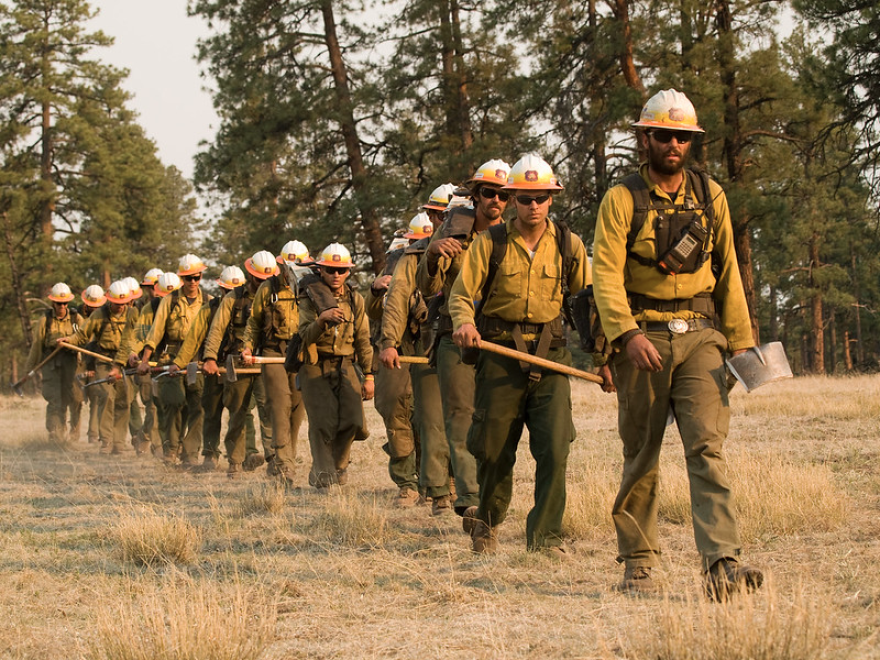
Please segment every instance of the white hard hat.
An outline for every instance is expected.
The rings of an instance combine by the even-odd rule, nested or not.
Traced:
[[[130,298],[133,300],[139,299],[143,294],[143,293],[138,282],[135,278],[131,277],[127,277],[122,280],[128,287],[132,297]]]
[[[98,285],[90,285],[82,292],[81,297],[84,304],[90,307],[98,308],[102,306],[106,303],[107,299],[102,288]]]
[[[217,282],[218,285],[222,288],[230,290],[242,285],[245,283],[245,276],[243,272],[238,266],[232,265],[223,269]]]
[[[322,266],[332,266],[344,268],[350,268],[354,266],[349,250],[344,246],[338,243],[330,243],[322,252],[319,260],[315,263]]]
[[[505,190],[531,189],[538,190],[562,190],[563,186],[558,181],[550,165],[539,156],[532,154],[527,154],[514,164],[509,173],[507,185],[503,186]]]
[[[428,201],[420,208],[423,210],[430,209],[442,211],[445,210],[454,193],[455,187],[452,183],[447,183],[436,188],[431,194]]]
[[[706,132],[698,125],[696,112],[693,105],[686,95],[673,89],[660,91],[649,99],[642,109],[639,121],[634,123],[632,127],[647,129],[653,128],[703,133]]]
[[[282,249],[280,254],[277,258],[278,263],[286,263],[289,265],[302,264],[310,261],[308,249],[301,241],[292,240],[286,243]]]
[[[245,261],[245,267],[247,271],[257,278],[261,280],[267,279],[272,276],[277,275],[279,271],[275,256],[270,251],[257,251],[253,256]]]
[[[74,296],[67,284],[63,282],[58,282],[53,286],[49,295],[47,296],[50,301],[62,303],[73,301]]]
[[[198,256],[191,254],[187,254],[180,258],[177,274],[181,277],[197,274],[204,272],[207,267]]]
[[[155,286],[156,283],[159,277],[163,272],[160,268],[152,268],[145,274],[140,284],[142,286]]]
[[[386,255],[399,249],[407,247],[410,243],[409,239],[402,236],[395,236],[392,240],[387,250],[386,251]]]
[[[170,272],[164,272],[158,279],[154,289],[154,292],[157,296],[162,297],[180,288],[182,284],[180,277],[176,273]]]
[[[125,281],[121,280],[117,280],[110,285],[105,294],[107,298],[111,303],[122,304],[128,303],[133,299],[131,291]]]

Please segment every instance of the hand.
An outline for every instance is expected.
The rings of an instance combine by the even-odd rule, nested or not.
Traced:
[[[172,376],[174,375],[180,371],[180,367],[176,364],[175,363],[171,363],[168,367],[168,371],[166,372],[170,375],[168,376]]]
[[[55,340],[56,345],[64,343],[69,343],[69,342],[71,338],[69,337],[60,337]]]
[[[366,379],[362,385],[362,400],[369,400],[373,398],[375,390],[375,385],[374,380],[370,379]]]
[[[393,347],[389,347],[380,351],[379,360],[387,369],[399,369],[401,366],[397,349]]]
[[[748,351],[750,349],[739,349],[731,352],[731,357],[733,357],[739,355]]]
[[[137,367],[140,361],[139,356],[135,353],[131,353],[127,360],[127,365],[130,367]]]
[[[244,348],[241,353],[240,358],[243,364],[249,365],[253,364],[253,357],[251,349]]]
[[[142,360],[137,366],[137,375],[146,375],[150,373],[150,366],[148,360]]]
[[[376,292],[383,291],[387,290],[392,279],[392,275],[383,275],[376,278],[371,285],[371,289]]]
[[[617,391],[616,386],[613,381],[612,373],[609,365],[605,364],[598,369],[597,375],[603,378],[604,382],[601,386],[602,390],[607,393],[613,393]]]
[[[439,239],[431,242],[427,250],[428,257],[437,260],[440,256],[452,259],[463,251],[461,243],[457,238],[447,237],[449,238]]]
[[[627,356],[634,366],[639,370],[643,371],[658,372],[662,370],[662,362],[658,351],[645,335],[640,333],[633,336],[626,344],[626,350]]]
[[[202,370],[205,375],[209,375],[214,376],[219,374],[219,368],[216,361],[213,359],[205,359],[203,363]]]
[[[317,320],[321,328],[323,329],[340,324],[345,320],[344,311],[340,308],[339,307],[327,309],[318,316]]]
[[[108,377],[116,380],[120,380],[123,375],[118,365],[114,364],[108,373]]]
[[[452,338],[454,343],[461,348],[479,347],[481,338],[479,333],[473,324],[468,323],[463,325],[453,333]]]

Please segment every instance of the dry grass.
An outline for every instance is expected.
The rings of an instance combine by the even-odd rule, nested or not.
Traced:
[[[515,470],[514,500],[501,530],[499,555],[475,558],[455,516],[432,518],[428,506],[399,511],[391,506],[396,490],[388,478],[382,425],[371,405],[367,410],[373,437],[354,448],[349,484],[325,497],[306,487],[300,492],[278,490],[260,470],[230,482],[222,472],[197,476],[166,470],[149,458],[101,456],[83,441],[62,452],[43,445],[43,405],[39,399],[0,399],[4,434],[0,442],[0,642],[0,659],[197,658],[321,659],[340,658],[442,658],[446,660],[564,658],[667,660],[714,658],[853,658],[879,660],[880,582],[880,376],[849,379],[799,379],[733,395],[731,434],[725,447],[747,561],[766,569],[769,585],[758,594],[721,606],[709,604],[700,593],[699,558],[694,547],[680,439],[670,428],[662,452],[662,564],[656,575],[667,595],[633,600],[611,589],[621,576],[610,510],[622,469],[614,398],[589,385],[572,384],[578,434],[569,463],[569,499],[564,525],[574,557],[563,564],[525,551],[525,517],[532,505],[534,466],[524,437]],[[305,487],[309,460],[303,428],[295,482]]]
[[[100,603],[96,612],[97,626],[96,635],[89,640],[85,655],[91,660],[256,660],[273,640],[277,615],[275,602],[260,589],[246,589],[239,584],[227,586],[208,583],[177,582],[171,580],[142,590],[131,584],[132,596],[128,601]]]
[[[180,516],[156,513],[148,508],[134,511],[124,511],[115,525],[112,536],[119,549],[122,560],[138,565],[191,564],[197,560],[202,542],[202,535],[198,528]]]

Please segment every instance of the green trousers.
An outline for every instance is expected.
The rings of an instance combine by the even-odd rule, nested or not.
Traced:
[[[400,369],[388,369],[380,361],[375,371],[375,406],[383,420],[386,430],[387,444],[386,451],[389,456],[388,474],[397,487],[418,490],[418,476],[416,442],[412,421],[413,405],[413,390],[409,365],[402,365]]]
[[[531,380],[517,360],[483,351],[477,361],[475,410],[467,447],[477,457],[480,488],[477,517],[493,527],[502,523],[506,517],[513,490],[513,472],[519,441],[525,426],[529,431],[529,447],[535,462],[535,482],[534,505],[528,514],[526,523],[527,549],[532,550],[560,545],[562,541],[562,522],[566,500],[566,468],[571,444],[575,437],[572,413],[570,384],[567,376],[545,369],[539,381]],[[556,348],[548,352],[548,359],[567,365],[571,365],[571,355],[565,348]]]
[[[294,469],[299,431],[306,416],[301,393],[296,386],[296,375],[287,372],[282,364],[263,364],[261,371],[271,418],[273,449],[276,465],[281,474],[292,479]],[[280,353],[265,352],[266,356],[279,357]]]
[[[462,362],[459,348],[452,342],[450,333],[441,338],[436,348],[436,363],[450,459],[454,476],[457,496],[454,507],[459,514],[468,507],[479,503],[479,489],[476,460],[467,447],[468,435],[474,413],[475,373],[474,367]]]
[[[414,364],[410,367],[414,396],[414,407],[413,424],[417,431],[421,447],[419,481],[420,489],[426,496],[434,498],[450,494],[450,450],[446,435],[446,430],[437,371],[430,366]]]
[[[659,458],[669,410],[673,410],[682,440],[689,482],[695,540],[705,571],[721,557],[736,558],[741,552],[722,447],[728,432],[730,416],[726,375],[723,357],[728,342],[721,333],[710,328],[676,335],[669,331],[649,332],[647,337],[660,353],[663,370],[655,373],[636,370],[623,351],[613,358],[614,379],[618,390],[619,430],[623,444],[624,464],[621,484],[612,512],[618,539],[618,561],[630,566],[655,566],[660,554],[657,524],[660,485]]]
[[[321,488],[337,483],[349,465],[352,444],[358,431],[363,425],[364,416],[360,381],[350,358],[339,358],[321,359],[317,365],[305,365],[298,371],[303,400],[309,418],[309,440],[312,456],[312,465],[308,479],[311,485]]]
[[[73,408],[81,404],[82,398],[76,390],[75,377],[77,369],[76,355],[69,351],[62,351],[41,368],[42,382],[42,394],[47,404],[45,422],[49,438],[53,443],[62,444],[68,441],[67,427],[68,418],[74,417]]]
[[[128,425],[130,412],[131,394],[129,377],[124,377],[113,383],[104,383],[94,386],[98,391],[98,398],[99,438],[102,445],[102,452],[111,450],[122,451],[127,441],[129,429]],[[102,379],[108,377],[112,365],[101,362],[96,367],[96,379]]]
[[[204,411],[202,456],[220,459],[220,439],[222,423],[224,387],[221,375],[204,375],[204,386],[202,394],[201,404]]]
[[[230,464],[238,465],[242,464],[248,452],[246,430],[250,419],[250,433],[253,433],[253,416],[251,410],[253,403],[253,394],[256,384],[260,381],[261,375],[239,375],[236,382],[225,382],[223,392],[223,404],[229,411],[229,420],[224,441],[227,459]]]
[[[187,385],[185,373],[175,377],[163,377],[158,380],[158,407],[160,430],[163,443],[163,452],[166,458],[173,458],[179,455],[182,461],[189,464],[196,463],[202,444],[204,413],[201,402],[204,385],[203,375],[199,374],[195,383],[191,385]]]

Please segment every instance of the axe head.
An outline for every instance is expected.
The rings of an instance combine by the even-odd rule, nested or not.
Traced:
[[[234,362],[235,362],[233,354],[229,354],[226,359],[226,380],[231,383],[236,382],[238,379],[236,371]]]
[[[23,398],[24,395],[21,386],[24,381],[20,381],[15,383],[10,382],[10,386],[13,392],[19,396]]]
[[[199,373],[198,363],[194,362],[191,362],[186,365],[186,381],[187,385],[193,385],[197,382],[197,378]]]

